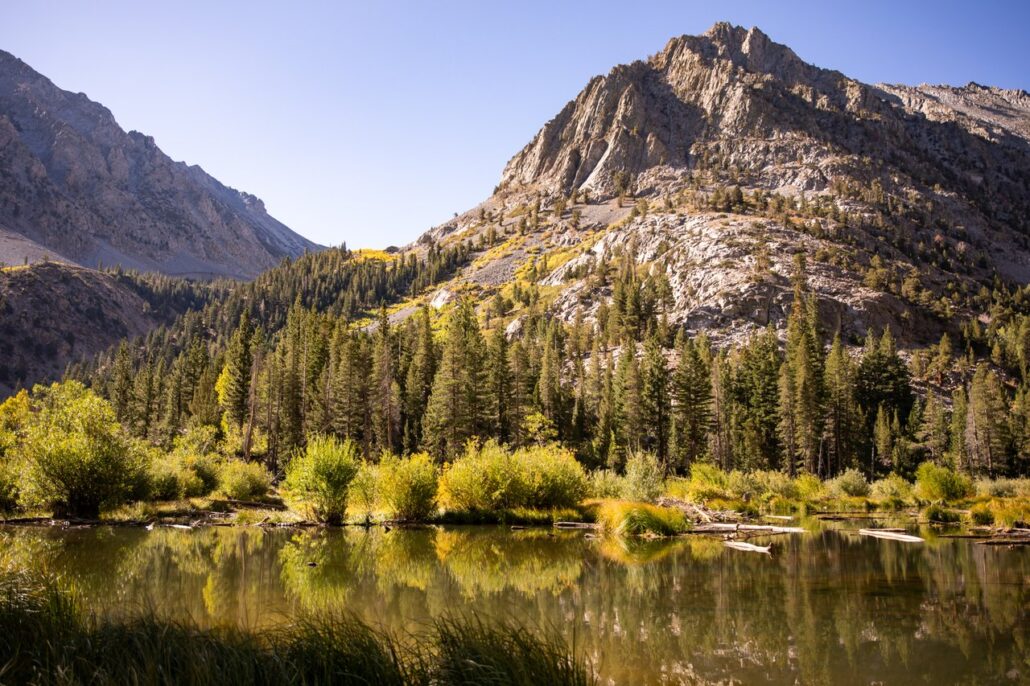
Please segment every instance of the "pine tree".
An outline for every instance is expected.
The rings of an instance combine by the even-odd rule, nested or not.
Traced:
[[[390,325],[385,306],[380,310],[373,351],[373,363],[370,390],[370,402],[372,418],[373,433],[377,450],[394,453],[399,448],[401,428],[401,411],[400,388],[395,377],[395,354]]]
[[[668,459],[669,430],[671,409],[670,404],[670,378],[666,360],[656,330],[646,340],[641,372],[642,378],[642,403],[644,427],[644,448],[656,454],[663,463]]]
[[[922,415],[922,421],[917,433],[917,437],[922,443],[931,460],[939,464],[945,464],[948,447],[949,418],[942,403],[933,392],[929,390],[927,400]]]
[[[711,408],[712,392],[711,373],[702,344],[681,335],[677,344],[679,362],[672,376],[673,419],[675,430],[678,469],[683,472],[704,455],[711,421]]]
[[[487,369],[488,383],[488,403],[490,410],[489,424],[492,434],[502,443],[507,443],[511,438],[510,413],[509,404],[512,391],[512,385],[508,343],[504,328],[498,325],[494,330],[489,344]]]
[[[249,311],[244,310],[240,318],[239,323],[231,338],[226,351],[222,387],[222,403],[229,421],[240,427],[246,421],[250,398],[250,388],[253,358],[252,346],[253,332]]]
[[[1003,390],[997,375],[981,362],[976,369],[970,387],[966,432],[967,449],[972,473],[985,474],[991,478],[1007,473],[1009,440],[1007,418],[1007,409]]]
[[[625,455],[640,449],[644,438],[644,415],[642,405],[643,386],[637,357],[636,345],[632,338],[628,338],[623,345],[618,361],[615,378],[615,432],[619,447]]]
[[[451,314],[439,367],[436,374],[425,418],[425,443],[440,460],[457,454],[468,439],[486,434],[488,422],[486,356],[485,346],[471,299],[463,299]]]
[[[854,386],[855,370],[853,362],[844,348],[838,331],[833,340],[826,362],[825,371],[825,385],[827,392],[827,457],[821,477],[829,477],[847,468],[855,466],[858,460],[857,448],[860,443],[860,435],[861,417],[854,399]]]
[[[409,452],[416,452],[422,441],[422,422],[431,391],[436,369],[437,359],[436,347],[433,338],[432,326],[428,308],[422,306],[417,317],[416,332],[411,361],[408,367],[405,385],[405,414],[406,418],[405,439],[405,449]]]

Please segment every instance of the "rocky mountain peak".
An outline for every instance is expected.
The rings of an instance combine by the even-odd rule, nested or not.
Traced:
[[[110,110],[81,93],[66,92],[11,53],[0,52],[0,263],[17,264],[45,255],[88,266],[101,263],[177,275],[199,277],[222,276],[249,278],[287,258],[320,248],[268,215],[261,201],[222,184],[198,167],[171,160],[148,134],[122,130]]]

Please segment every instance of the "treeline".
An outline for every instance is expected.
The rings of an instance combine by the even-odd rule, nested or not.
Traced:
[[[949,339],[904,361],[889,330],[870,336],[857,357],[820,329],[814,296],[808,291],[803,255],[797,260],[785,345],[770,328],[756,333],[743,344],[716,349],[706,337],[673,330],[664,319],[659,278],[641,278],[628,260],[603,273],[616,297],[589,324],[582,316],[566,325],[533,306],[526,308],[518,335],[509,338],[499,320],[485,330],[470,299],[460,300],[443,320],[427,307],[394,325],[383,308],[372,326],[357,327],[352,318],[358,304],[431,280],[462,259],[461,249],[433,253],[436,267],[412,260],[354,262],[342,253],[334,278],[353,285],[335,296],[315,285],[320,277],[294,269],[266,274],[265,287],[246,286],[217,312],[226,333],[214,337],[197,322],[136,348],[124,344],[111,359],[84,374],[92,386],[110,399],[119,421],[139,436],[166,447],[188,427],[214,426],[232,454],[264,462],[274,471],[312,436],[326,434],[355,441],[367,456],[427,451],[439,462],[459,454],[471,437],[490,438],[514,446],[561,441],[587,466],[619,469],[636,450],[655,453],[670,473],[686,473],[693,462],[710,461],[725,469],[769,469],[831,477],[855,467],[871,478],[892,472],[908,475],[927,458],[980,476],[1026,475],[1030,461],[1030,407],[1026,373],[1030,347],[1030,318],[1023,312],[1024,292],[998,291],[991,327],[965,326],[957,353]],[[931,390],[918,399],[913,385],[956,388],[949,398]],[[288,290],[276,300],[259,300],[280,287]],[[223,324],[229,313],[237,316],[235,327]],[[986,354],[996,363],[975,362]]]

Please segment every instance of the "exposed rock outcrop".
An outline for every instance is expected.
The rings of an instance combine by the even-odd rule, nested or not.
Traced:
[[[101,263],[177,275],[202,277],[219,276],[250,278],[285,258],[320,248],[268,215],[261,200],[223,185],[200,168],[173,161],[159,149],[151,137],[122,130],[109,110],[83,95],[64,91],[14,56],[0,50],[0,226],[59,257],[91,267]],[[35,260],[40,252],[8,240],[0,244],[0,262],[15,264]]]

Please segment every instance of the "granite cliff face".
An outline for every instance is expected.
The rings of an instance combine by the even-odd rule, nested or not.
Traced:
[[[1030,95],[970,84],[965,87],[870,85],[809,64],[758,30],[718,23],[703,35],[673,38],[658,54],[596,77],[507,164],[495,194],[478,207],[428,232],[419,243],[472,240],[489,247],[446,291],[505,295],[503,282],[531,269],[550,309],[565,320],[593,315],[613,294],[597,270],[624,253],[632,254],[645,278],[667,278],[672,296],[665,312],[672,322],[734,338],[764,325],[782,326],[791,297],[790,276],[795,253],[806,252],[810,279],[826,324],[858,340],[869,329],[890,326],[907,342],[932,340],[970,311],[971,295],[995,277],[1025,283],[1030,277]]]
[[[0,50],[0,262],[16,265],[37,260],[42,255],[87,266],[114,265],[181,276],[250,278],[287,257],[320,248],[268,215],[260,199],[221,184],[199,167],[173,161],[147,135],[122,130],[108,109],[82,95],[64,91],[14,56]]]

